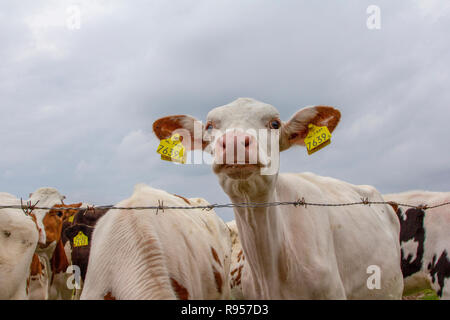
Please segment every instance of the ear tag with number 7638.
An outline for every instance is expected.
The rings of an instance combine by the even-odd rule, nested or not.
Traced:
[[[307,137],[304,140],[309,155],[323,148],[331,143],[331,134],[326,126],[319,127],[309,123],[309,129]]]
[[[165,139],[161,140],[156,152],[160,154],[162,160],[170,161],[182,163],[184,164],[186,161],[186,155],[185,148],[181,142],[180,135],[176,134],[169,138],[170,139]]]

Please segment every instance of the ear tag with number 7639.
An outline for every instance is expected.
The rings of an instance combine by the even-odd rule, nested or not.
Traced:
[[[179,134],[176,134],[169,138],[170,139],[165,139],[161,140],[156,152],[160,154],[162,160],[171,161],[185,164],[186,160],[186,155],[185,148],[181,142]]]
[[[309,123],[309,129],[307,137],[304,140],[309,155],[323,148],[331,143],[331,134],[326,126],[319,127]]]

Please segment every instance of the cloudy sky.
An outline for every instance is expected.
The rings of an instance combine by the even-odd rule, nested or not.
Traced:
[[[22,197],[42,186],[54,186],[67,196],[69,202],[83,201],[98,204],[113,204],[131,195],[134,185],[140,182],[188,197],[202,196],[212,203],[229,202],[208,165],[178,165],[160,160],[155,151],[158,144],[151,131],[153,120],[169,114],[190,114],[204,120],[210,109],[230,102],[239,97],[252,97],[278,107],[284,121],[303,106],[319,104],[336,106],[342,113],[342,120],[335,132],[330,146],[309,157],[303,148],[293,148],[281,154],[281,171],[309,171],[359,184],[372,184],[384,193],[418,189],[450,191],[450,153],[449,142],[450,92],[449,88],[450,54],[450,3],[445,0],[375,0],[309,1],[267,0],[106,1],[43,1],[22,0],[0,2],[0,190]],[[380,29],[369,29],[366,22],[370,15],[366,11],[371,4],[380,7]],[[224,209],[217,212],[226,220],[232,219],[233,213]],[[75,19],[76,12],[80,13],[79,29]]]

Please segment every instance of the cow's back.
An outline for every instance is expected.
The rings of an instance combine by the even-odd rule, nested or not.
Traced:
[[[296,224],[306,218],[317,222],[311,232],[317,232],[319,236],[328,237],[331,233],[339,273],[348,299],[400,298],[403,286],[400,265],[400,247],[398,241],[400,226],[393,209],[390,205],[311,206],[302,209],[307,216],[301,217],[293,206],[289,210],[290,214],[286,215],[285,226],[292,231],[288,234],[296,235]],[[381,195],[373,186],[353,185],[333,178],[323,177],[310,173],[299,174],[280,174],[277,190],[281,201],[291,201],[304,198],[306,202],[321,204],[336,204],[360,202],[365,199],[372,201],[384,201]],[[367,281],[373,268],[378,268],[381,272],[381,289],[377,290],[368,289]],[[289,239],[290,246],[295,247],[295,239]]]
[[[118,299],[217,299],[229,296],[228,277],[229,260],[231,248],[229,243],[222,238],[228,234],[225,224],[212,211],[192,210],[163,210],[111,210],[99,220],[94,231],[87,275],[81,299],[100,299],[109,294]],[[166,192],[141,185],[137,187],[134,196],[116,205],[122,207],[149,206],[158,206],[158,200],[163,202],[164,206],[187,206],[186,201]]]

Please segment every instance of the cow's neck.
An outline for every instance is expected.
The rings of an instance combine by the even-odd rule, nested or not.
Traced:
[[[283,271],[279,267],[279,262],[283,254],[283,245],[284,233],[280,219],[280,207],[274,206],[262,208],[253,208],[249,207],[245,208],[235,207],[234,210],[236,218],[236,222],[245,256],[250,267],[254,282],[258,286],[257,290],[262,294],[262,298],[269,298],[278,288],[273,287],[278,285],[279,281],[274,281],[282,276]],[[240,203],[244,202],[261,203],[273,202],[278,201],[277,193],[275,188],[277,176],[258,176],[242,181],[225,179],[222,184],[233,203]]]

